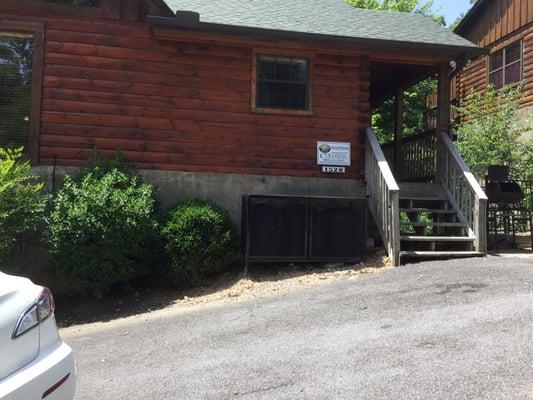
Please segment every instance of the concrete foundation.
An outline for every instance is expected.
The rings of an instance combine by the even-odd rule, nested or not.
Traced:
[[[315,196],[330,196],[364,198],[366,194],[365,186],[359,180],[331,178],[315,178],[287,177],[256,175],[200,173],[170,171],[140,170],[141,176],[156,187],[162,208],[167,209],[179,201],[197,199],[213,201],[228,211],[235,223],[240,224],[242,195],[247,194],[267,194]],[[45,181],[48,188],[52,189],[60,186],[63,178],[66,174],[74,172],[76,168],[64,167],[51,167],[39,166],[34,169]]]

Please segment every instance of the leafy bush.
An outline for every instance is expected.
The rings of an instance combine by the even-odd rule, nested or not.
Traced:
[[[180,285],[187,283],[197,283],[206,278],[211,277],[227,268],[236,260],[237,252],[236,230],[227,213],[215,205],[208,202],[198,201],[190,201],[179,204],[169,212],[162,231],[165,250],[169,260],[169,279],[173,284]]]
[[[22,251],[22,245],[25,234],[36,230],[42,220],[46,206],[47,199],[43,191],[44,185],[32,171],[29,162],[23,160],[22,149],[6,149],[0,148],[0,259],[6,260],[16,250]]]
[[[155,199],[153,187],[142,182],[138,176],[114,163],[106,166],[97,164],[65,179],[64,184],[55,195],[45,238],[52,256],[52,267],[59,273],[69,278],[79,291],[100,294],[109,290],[113,284],[141,276],[149,271],[149,264],[157,246],[157,225],[155,215]]]
[[[520,102],[522,91],[522,86],[513,87],[507,86],[497,91],[494,86],[490,86],[485,93],[470,91],[463,105],[457,109],[461,122],[457,127],[458,137],[457,146],[465,160],[475,174],[481,178],[485,176],[490,165],[509,165],[512,174],[517,178],[527,178],[533,174],[532,153],[533,146],[531,140],[527,141],[522,138],[522,134],[531,128],[520,124],[516,115]]]

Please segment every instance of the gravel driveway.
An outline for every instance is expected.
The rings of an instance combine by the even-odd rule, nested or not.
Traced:
[[[77,399],[331,399],[533,399],[533,259],[490,258],[419,263],[368,275],[355,276],[314,287],[273,297],[185,309],[170,309],[111,322],[73,327],[62,330],[63,337],[74,349],[79,371]]]

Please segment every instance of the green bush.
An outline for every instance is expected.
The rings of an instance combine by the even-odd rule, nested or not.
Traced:
[[[528,179],[533,173],[532,158],[533,142],[522,137],[531,128],[520,123],[517,113],[522,95],[522,85],[516,86],[507,86],[498,90],[491,84],[484,93],[473,91],[469,93],[463,105],[455,108],[462,122],[456,127],[458,138],[456,144],[463,157],[472,170],[479,178],[484,178],[490,165],[508,165],[513,177],[521,179]]]
[[[175,285],[196,284],[207,278],[212,277],[228,268],[236,261],[237,253],[237,247],[236,230],[227,213],[215,205],[208,202],[198,201],[189,201],[179,204],[169,212],[162,230],[163,241],[169,264],[169,281]]]
[[[114,283],[126,281],[146,274],[155,266],[154,259],[158,245],[154,190],[151,185],[143,183],[137,175],[113,163],[106,166],[97,165],[83,170],[73,176],[67,176],[63,185],[54,196],[52,209],[45,237],[52,257],[52,266],[55,271],[68,278],[80,292],[106,293]]]
[[[0,148],[0,260],[6,263],[13,264],[18,260],[23,249],[24,238],[27,233],[36,231],[43,218],[47,200],[43,190],[44,185],[32,171],[29,163],[23,159],[22,148],[16,149],[8,149]]]

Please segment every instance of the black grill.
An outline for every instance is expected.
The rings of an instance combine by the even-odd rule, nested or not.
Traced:
[[[486,193],[490,203],[494,203],[502,205],[519,203],[524,199],[524,194],[519,184],[514,181],[509,179],[509,169],[505,166],[490,166],[488,172],[486,186]]]

